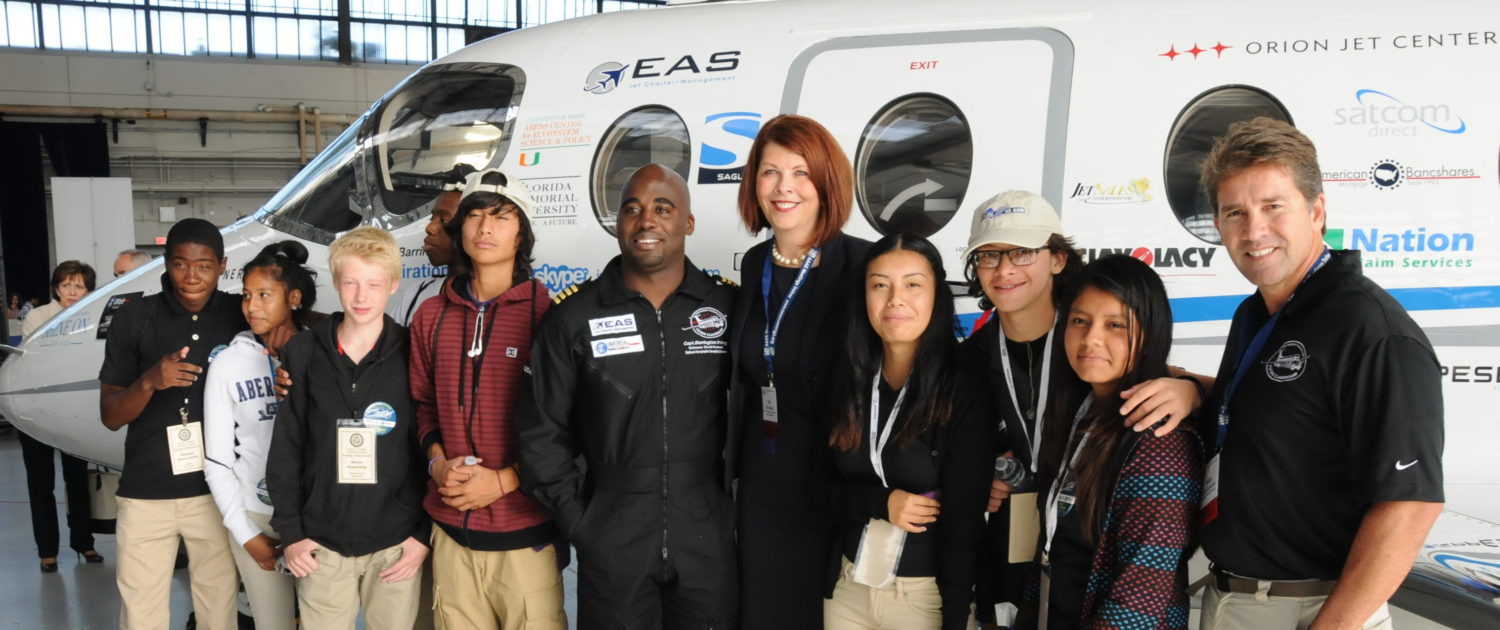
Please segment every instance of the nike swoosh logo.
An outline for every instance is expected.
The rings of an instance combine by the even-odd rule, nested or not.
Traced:
[[[1413,460],[1412,462],[1404,464],[1398,460],[1395,464],[1395,469],[1399,471],[1405,470],[1417,464],[1419,460]]]

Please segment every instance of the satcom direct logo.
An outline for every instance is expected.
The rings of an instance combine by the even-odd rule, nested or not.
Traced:
[[[1363,129],[1370,137],[1414,136],[1421,132],[1437,131],[1446,134],[1464,134],[1468,126],[1462,117],[1454,113],[1451,105],[1439,103],[1408,103],[1387,92],[1371,89],[1360,89],[1353,94],[1358,106],[1336,108],[1333,113],[1335,126],[1348,126]]]
[[[698,184],[737,183],[741,182],[745,159],[761,126],[761,113],[736,111],[711,114],[705,118],[705,140],[700,143]]]

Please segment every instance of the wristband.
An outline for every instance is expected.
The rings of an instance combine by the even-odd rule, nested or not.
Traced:
[[[435,456],[429,460],[427,468],[427,473],[430,478],[433,466],[445,458],[442,456]]]
[[[1200,404],[1207,402],[1207,393],[1206,389],[1198,379],[1190,375],[1181,375],[1176,377],[1177,378],[1191,382],[1197,390],[1200,396]]]

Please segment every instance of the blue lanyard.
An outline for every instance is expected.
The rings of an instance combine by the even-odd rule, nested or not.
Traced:
[[[775,345],[781,324],[791,303],[802,286],[815,262],[820,250],[815,247],[808,252],[796,277],[772,322],[769,307],[772,278],[772,265],[770,251],[765,259],[761,281],[761,291],[767,323],[763,333],[763,355],[767,365],[768,380],[774,388],[774,369]],[[776,247],[774,238],[769,242],[772,249]]]
[[[1295,291],[1284,306],[1266,321],[1250,341],[1241,347],[1236,369],[1222,399],[1218,421],[1216,446],[1221,448],[1226,438],[1229,422],[1229,406],[1233,396],[1248,371],[1250,365],[1263,349],[1272,331],[1289,304],[1295,296]],[[1323,253],[1298,284],[1302,284],[1331,259],[1331,253],[1326,246]]]

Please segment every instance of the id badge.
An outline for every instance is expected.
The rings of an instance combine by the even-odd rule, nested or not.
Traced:
[[[1029,563],[1035,559],[1040,530],[1040,514],[1038,508],[1038,496],[1036,492],[1014,493],[1007,500],[1010,504],[1010,511],[1008,555],[1008,563]]]
[[[340,420],[337,430],[337,450],[338,484],[373,484],[377,483],[376,472],[376,445],[377,429],[365,426],[358,420]]]
[[[1219,504],[1218,500],[1219,488],[1219,477],[1221,454],[1216,454],[1205,467],[1205,474],[1202,489],[1200,505],[1201,524],[1206,525],[1215,519],[1218,515]]]
[[[202,422],[194,421],[168,427],[166,432],[173,475],[178,475],[199,472],[205,469],[205,457],[204,444],[201,430]]]
[[[773,386],[762,386],[761,391],[762,421],[772,423],[779,423],[779,418],[776,391]]]
[[[1075,482],[1069,481],[1061,490],[1056,498],[1057,512],[1059,516],[1064,516],[1070,513],[1075,503],[1077,486]]]
[[[870,519],[863,531],[850,574],[851,581],[877,589],[883,589],[893,584],[896,578],[896,572],[904,547],[906,532],[890,522],[879,519]]]

